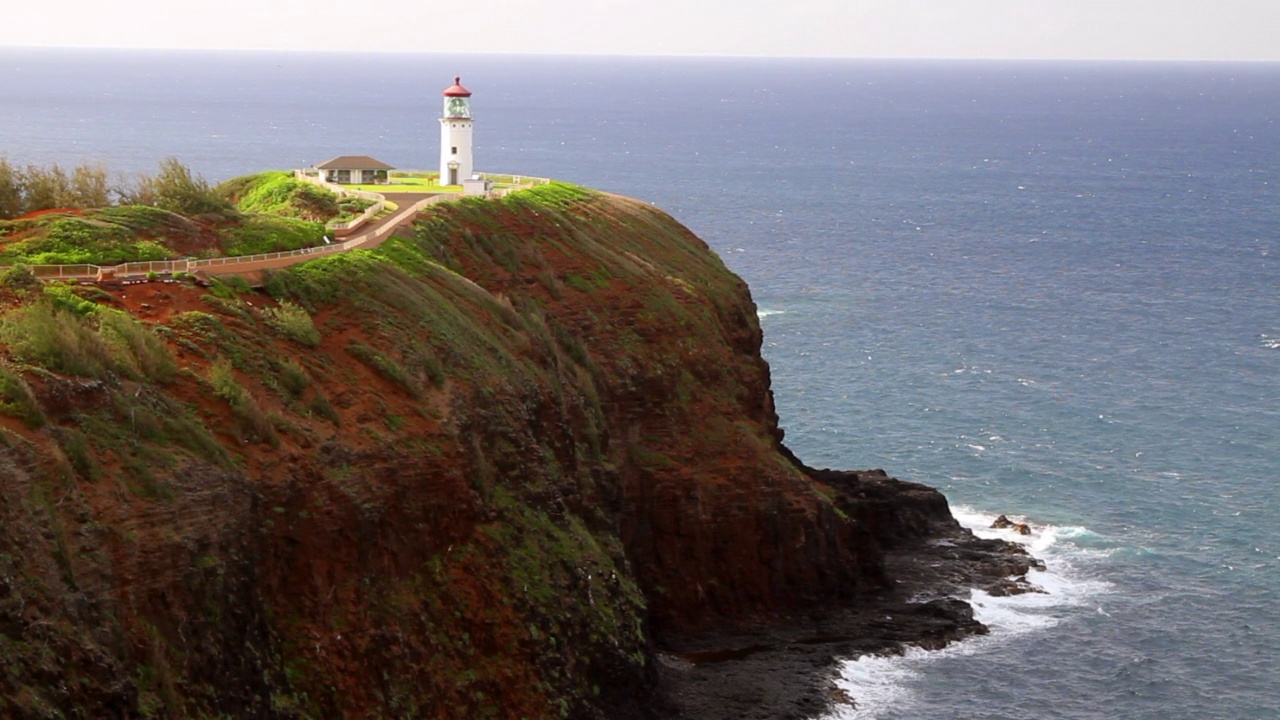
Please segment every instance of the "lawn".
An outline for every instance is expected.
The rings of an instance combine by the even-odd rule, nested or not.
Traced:
[[[392,173],[388,184],[356,185],[346,185],[342,187],[384,194],[392,194],[406,192],[420,193],[425,192],[462,192],[461,186],[441,186],[437,184],[438,173],[416,174],[409,176]]]
[[[459,193],[463,191],[460,185],[446,186],[436,185],[439,174],[434,172],[415,172],[402,174],[393,171],[390,175],[390,183],[383,185],[344,185],[344,187],[383,194],[392,194],[406,192],[444,192]],[[495,189],[517,185],[541,184],[541,180],[524,176],[501,175],[485,174],[489,179],[493,180]]]

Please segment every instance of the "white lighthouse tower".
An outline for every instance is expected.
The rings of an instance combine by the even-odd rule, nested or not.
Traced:
[[[453,85],[444,90],[443,116],[440,120],[441,128],[440,185],[458,185],[470,178],[474,170],[472,152],[472,121],[470,109],[470,97],[472,93],[460,84],[460,77],[456,77]]]

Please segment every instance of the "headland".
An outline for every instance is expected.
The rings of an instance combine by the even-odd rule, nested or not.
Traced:
[[[812,717],[842,699],[828,684],[834,658],[917,645],[935,647],[983,629],[956,595],[971,586],[1016,593],[1034,561],[1010,543],[978,540],[957,525],[939,492],[876,472],[809,469],[786,448],[774,408],[756,309],[746,285],[685,227],[648,204],[553,182],[498,198],[467,198],[427,206],[376,245],[265,270],[256,288],[236,276],[156,277],[136,284],[43,282],[14,264],[0,284],[0,547],[0,693],[11,716],[745,718]],[[93,211],[50,220],[97,227],[121,244],[151,242],[178,254],[225,234],[216,218],[115,209],[115,216],[153,223],[129,237]],[[46,238],[30,218],[5,225],[5,246]],[[244,228],[259,221],[239,217],[224,227]]]

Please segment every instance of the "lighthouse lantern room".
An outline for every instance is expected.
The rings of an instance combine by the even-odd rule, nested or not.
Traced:
[[[457,185],[470,178],[473,172],[472,143],[472,121],[470,107],[470,98],[472,93],[460,84],[460,77],[456,77],[453,85],[444,90],[443,116],[440,120],[441,126],[440,185]]]

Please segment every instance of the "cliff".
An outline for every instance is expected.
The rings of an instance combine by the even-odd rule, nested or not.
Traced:
[[[940,642],[978,629],[960,607],[928,605],[916,630],[874,631],[857,614],[887,600],[904,603],[903,582],[918,590],[938,579],[903,559],[908,552],[998,558],[978,572],[992,580],[1026,571],[1026,562],[995,546],[952,552],[964,540],[940,494],[878,474],[809,470],[782,447],[755,310],[746,286],[699,240],[668,216],[642,203],[556,184],[504,198],[442,204],[421,216],[412,231],[373,250],[327,257],[266,276],[259,291],[243,283],[155,282],[111,287],[43,285],[16,269],[4,274],[0,301],[0,717],[507,717],[630,718],[706,714],[699,697],[720,706],[718,666],[799,643],[825,648],[816,668],[840,652],[908,641]],[[779,712],[811,711],[819,686],[807,675]],[[810,630],[841,616],[848,621],[816,642]]]

